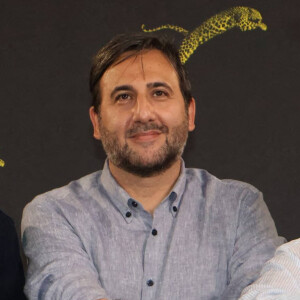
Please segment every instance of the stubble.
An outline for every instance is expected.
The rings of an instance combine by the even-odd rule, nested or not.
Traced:
[[[164,144],[156,151],[147,156],[146,152],[150,150],[145,147],[145,151],[142,155],[130,147],[126,141],[125,144],[121,145],[117,137],[116,133],[110,131],[102,124],[100,116],[99,119],[99,128],[101,135],[101,139],[103,147],[111,163],[120,168],[130,173],[143,177],[150,177],[162,173],[173,165],[181,156],[185,147],[188,135],[188,123],[187,116],[185,116],[184,121],[179,125],[170,130],[166,125],[159,126],[153,122],[142,124],[136,124],[126,132],[125,136],[129,137],[134,134],[149,130],[158,130],[161,134],[165,134],[166,138]]]

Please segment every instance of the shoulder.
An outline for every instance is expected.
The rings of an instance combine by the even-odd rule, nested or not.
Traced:
[[[203,169],[191,168],[186,168],[186,174],[188,183],[194,184],[199,186],[200,185],[203,190],[212,190],[218,193],[226,193],[238,196],[244,196],[248,195],[257,196],[261,193],[257,188],[252,185],[248,183],[237,180],[231,179],[220,179]]]
[[[45,213],[62,213],[65,211],[69,211],[70,213],[75,210],[76,211],[80,210],[84,206],[90,201],[96,198],[96,192],[100,183],[100,176],[102,171],[97,171],[81,178],[77,180],[72,181],[68,184],[62,187],[58,188],[52,190],[37,196],[30,202],[25,206],[23,213],[23,219],[38,212]]]
[[[281,255],[285,253],[295,257],[296,258],[297,258],[299,266],[298,266],[300,269],[300,238],[297,239],[292,241],[291,241],[280,246],[276,251],[276,255]]]
[[[0,233],[0,237],[3,238],[7,237],[13,235],[11,234],[15,235],[16,229],[15,231],[15,226],[13,220],[3,212],[0,209],[0,229],[1,227]]]
[[[266,209],[262,194],[259,190],[250,184],[241,181],[230,179],[220,179],[203,169],[186,169],[186,188],[193,197],[200,199],[209,207],[214,207],[217,211],[222,210],[226,211],[231,215],[240,215],[240,213],[244,214],[253,209],[257,209],[265,211]]]
[[[281,246],[277,248],[274,257],[267,263],[265,269],[263,270],[267,273],[269,269],[274,269],[279,265],[282,269],[287,270],[288,270],[289,274],[290,275],[294,274],[294,276],[298,276],[295,274],[299,274],[300,270],[300,238],[297,239],[283,244]],[[299,286],[300,288],[300,277],[298,281]]]
[[[0,218],[1,230],[2,232],[4,228],[13,227],[14,227],[14,223],[13,220],[2,211],[0,209]]]
[[[79,179],[72,181],[66,185],[62,187],[56,188],[45,193],[37,196],[34,200],[39,201],[46,198],[51,199],[61,200],[66,199],[71,195],[79,193],[87,193],[93,188],[98,185],[99,185],[100,176],[102,171],[99,171],[92,173],[85,176]]]

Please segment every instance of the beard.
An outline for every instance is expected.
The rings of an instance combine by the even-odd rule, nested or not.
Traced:
[[[135,134],[149,130],[157,130],[166,135],[166,139],[164,144],[159,149],[153,153],[149,153],[148,157],[146,154],[150,151],[146,145],[144,155],[140,154],[129,146],[127,142],[122,146],[116,134],[108,130],[102,123],[99,116],[99,128],[101,135],[101,139],[104,150],[105,151],[110,162],[111,162],[116,166],[128,172],[141,177],[151,177],[162,173],[173,165],[181,156],[185,147],[188,135],[188,121],[186,115],[184,121],[179,126],[173,127],[171,133],[166,125],[159,126],[151,122],[142,124],[142,123],[134,125],[133,127],[126,132],[125,136],[129,138]]]

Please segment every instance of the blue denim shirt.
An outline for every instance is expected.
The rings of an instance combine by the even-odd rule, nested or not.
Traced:
[[[29,299],[50,299],[95,300],[101,298],[129,300],[171,299],[206,300],[221,299],[238,299],[243,288],[256,279],[264,262],[272,257],[276,248],[284,241],[278,236],[272,219],[259,191],[248,184],[231,180],[220,180],[203,170],[185,168],[182,161],[181,174],[171,192],[156,209],[152,217],[136,199],[132,199],[117,183],[112,176],[106,161],[103,171],[99,171],[72,182],[68,185],[39,196],[25,207],[22,223],[23,241],[24,250],[29,262],[25,291]]]

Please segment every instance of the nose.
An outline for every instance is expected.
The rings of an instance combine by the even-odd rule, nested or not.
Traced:
[[[139,122],[146,123],[150,121],[154,121],[155,119],[155,112],[153,104],[146,96],[139,96],[137,99],[133,108],[133,121],[135,122]]]

